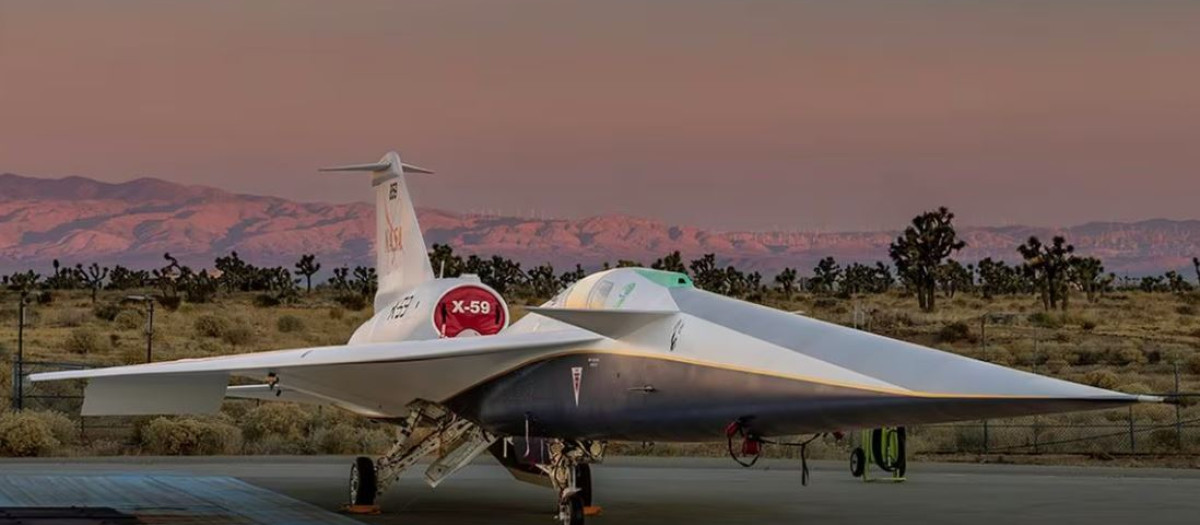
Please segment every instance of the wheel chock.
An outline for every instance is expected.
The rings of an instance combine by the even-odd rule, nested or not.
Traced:
[[[346,514],[357,515],[378,515],[382,513],[379,505],[360,505],[346,504],[341,507],[340,511]]]
[[[602,515],[603,508],[600,506],[593,505],[589,506],[585,506],[583,510],[585,516],[593,517]]]

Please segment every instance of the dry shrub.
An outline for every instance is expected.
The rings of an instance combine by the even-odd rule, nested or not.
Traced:
[[[1065,359],[1059,358],[1051,358],[1045,364],[1046,369],[1053,374],[1059,374],[1066,370],[1069,366],[1069,364]]]
[[[216,338],[221,338],[231,328],[231,324],[227,319],[211,315],[202,315],[195,320],[193,325],[197,333],[202,336]]]
[[[53,324],[62,327],[79,327],[84,325],[87,321],[89,317],[86,310],[72,308],[59,311],[55,317]]]
[[[1118,348],[1110,348],[1107,353],[1106,359],[1109,364],[1120,366],[1142,363],[1146,362],[1147,357],[1141,349],[1128,345],[1123,345]]]
[[[80,442],[80,436],[78,423],[72,420],[65,414],[60,411],[25,411],[44,421],[49,427],[54,438],[59,441],[61,445],[68,446],[78,445]]]
[[[386,449],[392,443],[392,435],[384,428],[368,428],[357,426],[347,422],[342,422],[329,427],[321,427],[313,431],[308,440],[307,452],[315,454],[332,454],[341,455],[364,454],[376,454]]]
[[[972,339],[968,325],[964,322],[960,321],[956,321],[945,325],[938,332],[937,337],[940,342],[951,343],[965,341],[969,341]]]
[[[1028,320],[1032,325],[1044,328],[1055,329],[1060,328],[1063,324],[1063,317],[1044,311],[1038,311],[1028,316]]]
[[[1124,393],[1133,394],[1152,394],[1152,389],[1144,383],[1135,382],[1133,383],[1128,383],[1120,385],[1116,390]]]
[[[241,434],[238,428],[221,420],[203,420],[191,418],[168,419],[160,417],[152,421],[140,431],[141,445],[147,452],[164,455],[197,455],[230,454],[238,452],[241,447]]]
[[[344,293],[336,296],[334,300],[344,308],[348,310],[357,311],[364,309],[367,305],[367,299],[360,294]]]
[[[132,330],[142,328],[145,324],[145,319],[143,314],[138,310],[123,310],[114,317],[113,322],[118,329],[125,330]]]
[[[49,455],[55,452],[62,444],[55,436],[53,423],[43,413],[31,411],[7,413],[0,417],[0,454],[5,456],[28,457]]]
[[[277,330],[282,333],[301,332],[305,331],[305,325],[303,320],[295,315],[285,314],[278,318],[276,324]]]
[[[92,310],[93,315],[97,318],[106,321],[113,321],[118,314],[122,311],[122,307],[116,303],[101,303],[93,307]]]
[[[343,309],[335,308],[329,308],[328,311],[328,315],[330,319],[335,320],[339,320],[343,319],[345,314]]]
[[[305,454],[307,445],[304,439],[300,438],[290,438],[282,435],[272,434],[261,437],[256,440],[248,442],[245,447],[245,453],[253,455],[296,455]]]
[[[1194,352],[1184,361],[1185,367],[1190,373],[1195,374],[1200,374],[1200,352]]]
[[[1094,370],[1086,373],[1082,379],[1083,383],[1099,388],[1110,389],[1116,388],[1120,381],[1119,377],[1113,372],[1106,370]]]
[[[73,329],[64,343],[64,349],[70,352],[78,354],[91,354],[106,352],[110,347],[107,340],[96,331],[87,327]]]
[[[270,436],[277,436],[291,441],[300,442],[307,430],[312,419],[309,413],[299,406],[291,403],[265,403],[248,411],[241,419],[241,428],[246,439],[252,441],[260,441]]]
[[[231,345],[236,346],[246,345],[253,341],[255,333],[250,327],[243,324],[237,324],[227,329],[221,337],[223,341]]]

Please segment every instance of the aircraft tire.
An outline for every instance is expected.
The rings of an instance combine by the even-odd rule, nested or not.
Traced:
[[[581,496],[577,493],[566,498],[560,505],[560,517],[562,525],[584,525],[585,519],[585,514],[583,500]]]
[[[585,463],[576,466],[576,484],[579,489],[578,495],[581,499],[584,506],[591,506],[593,503],[593,486],[590,465]]]
[[[853,477],[862,477],[865,471],[865,465],[866,459],[864,450],[860,447],[855,447],[850,454],[850,471]]]
[[[374,461],[368,457],[358,457],[352,466],[349,484],[350,504],[355,505],[367,506],[374,505],[378,486]]]

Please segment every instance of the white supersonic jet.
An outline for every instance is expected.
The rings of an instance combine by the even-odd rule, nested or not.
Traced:
[[[395,479],[425,456],[436,455],[423,476],[434,487],[487,449],[519,479],[553,487],[558,498],[557,517],[564,524],[581,524],[591,505],[590,464],[601,461],[607,441],[724,442],[734,434],[752,444],[774,437],[846,430],[1107,408],[1160,399],[1114,392],[1027,373],[698,290],[686,274],[625,267],[591,274],[510,326],[505,298],[473,276],[435,279],[405,180],[406,173],[429,173],[389,153],[378,162],[329,169],[370,173],[376,201],[378,290],[374,302],[375,314],[342,345],[32,375],[32,381],[87,379],[83,415],[205,414],[217,412],[226,397],[329,405],[396,426],[395,446],[378,458],[358,457],[351,469],[349,497],[354,509],[370,508]],[[229,386],[231,375],[263,381],[259,385]]]

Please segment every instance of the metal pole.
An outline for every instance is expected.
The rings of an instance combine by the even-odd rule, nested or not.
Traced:
[[[989,454],[989,431],[988,420],[983,420],[983,444],[984,454]]]
[[[154,308],[153,298],[147,297],[148,313],[146,335],[146,362],[148,363],[152,362],[152,344],[153,330]]]
[[[1173,363],[1175,404],[1174,405],[1176,422],[1177,448],[1177,452],[1183,452],[1182,427],[1180,399],[1179,395],[1180,391],[1180,385],[1179,366],[1177,361]]]
[[[986,313],[981,316],[980,320],[981,332],[981,349],[984,361],[987,361],[987,351],[986,328],[986,323],[987,315]]]
[[[23,290],[20,295],[19,304],[18,329],[18,346],[16,374],[15,380],[17,389],[14,401],[15,408],[18,410],[23,410],[23,382],[24,377],[23,370],[23,334],[25,322],[26,303],[28,292]]]
[[[1136,446],[1135,435],[1134,418],[1132,404],[1128,410],[1129,431],[1130,445],[1130,450],[1131,454],[1136,454]]]

